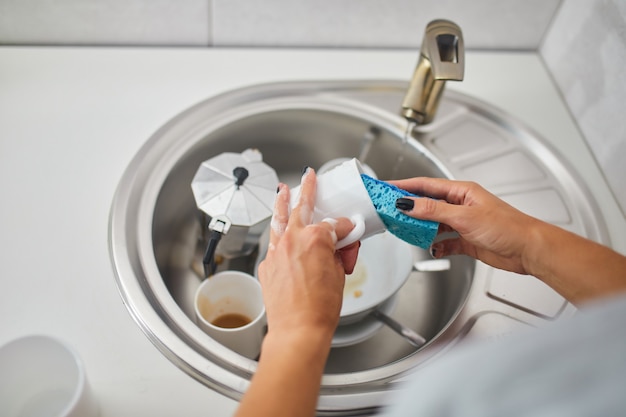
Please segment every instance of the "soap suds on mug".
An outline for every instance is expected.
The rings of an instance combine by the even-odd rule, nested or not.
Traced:
[[[289,209],[286,215],[280,215],[275,208],[270,223],[271,230],[278,236],[282,236],[284,233],[288,223],[289,217]],[[276,199],[283,198],[287,191],[287,187],[279,185],[278,192]]]

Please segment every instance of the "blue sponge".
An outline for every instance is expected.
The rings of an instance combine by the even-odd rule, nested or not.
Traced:
[[[399,211],[395,206],[395,201],[399,198],[409,196],[418,197],[406,191],[387,183],[373,178],[364,174],[361,174],[362,179],[379,216],[389,231],[399,238],[413,245],[426,249],[430,247],[437,234],[439,223],[430,221],[415,219]]]

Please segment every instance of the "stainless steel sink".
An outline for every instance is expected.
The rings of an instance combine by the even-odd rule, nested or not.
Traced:
[[[284,183],[297,185],[303,165],[318,167],[332,158],[356,156],[373,168],[381,179],[421,176],[445,177],[475,180],[522,210],[602,243],[609,243],[603,219],[576,175],[549,146],[519,122],[484,103],[450,91],[444,94],[436,120],[405,135],[408,122],[397,114],[407,85],[394,81],[276,83],[245,88],[206,100],[170,120],[148,140],[129,166],[120,183],[112,207],[110,221],[110,250],[120,292],[131,314],[150,340],[176,365],[203,384],[235,399],[243,394],[258,363],[232,352],[203,333],[194,322],[192,296],[200,281],[204,220],[197,210],[189,183],[201,162],[223,152],[240,152],[248,148],[258,148]],[[413,272],[400,292],[392,317],[426,337],[428,344],[418,349],[384,326],[364,342],[333,349],[327,364],[318,408],[320,414],[350,415],[368,413],[385,403],[385,398],[407,374],[414,373],[465,340],[475,338],[498,338],[520,326],[534,326],[572,314],[574,308],[550,289],[533,278],[495,270],[465,257],[454,257],[449,271]],[[236,269],[253,272],[257,253],[222,263],[219,269]],[[428,255],[416,247],[413,260],[427,259]]]

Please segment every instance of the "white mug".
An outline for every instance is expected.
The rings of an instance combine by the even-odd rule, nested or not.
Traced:
[[[337,158],[330,160],[326,162],[321,166],[316,171],[318,175],[320,175],[330,170],[344,162],[351,160],[352,158],[343,157],[341,158]],[[359,166],[363,173],[373,178],[378,178],[374,170],[368,165],[364,163],[359,161]]]
[[[385,226],[378,214],[361,177],[364,170],[357,158],[352,158],[317,176],[317,189],[313,219],[313,223],[317,223],[326,218],[333,218],[346,217],[350,219],[355,227],[348,235],[336,244],[337,249],[347,246],[357,241],[385,231]],[[291,199],[291,208],[295,207],[299,199],[300,185],[292,190]]]
[[[8,417],[46,416],[63,417],[96,417],[99,413],[98,406],[87,379],[84,364],[74,349],[58,339],[43,335],[33,335],[20,338],[0,347],[0,415]]]
[[[246,273],[238,271],[222,271],[203,281],[196,292],[194,300],[195,311],[198,325],[203,331],[227,347],[238,353],[251,359],[255,359],[259,355],[262,341],[266,330],[266,319],[260,284],[257,279]]]

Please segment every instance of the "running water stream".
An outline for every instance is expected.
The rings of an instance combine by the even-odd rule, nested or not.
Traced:
[[[391,178],[396,179],[397,175],[398,175],[399,169],[404,159],[408,144],[408,140],[416,126],[416,123],[410,120],[407,124],[402,141],[401,147],[393,168]]]
[[[364,162],[368,155],[373,143],[380,135],[380,130],[373,126],[363,135],[363,139],[362,141],[360,150],[357,158],[360,162]]]

